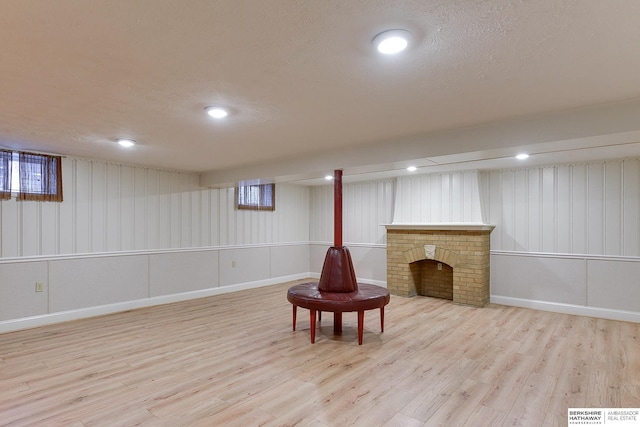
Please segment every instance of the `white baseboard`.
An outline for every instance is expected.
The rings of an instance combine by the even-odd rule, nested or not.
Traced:
[[[491,303],[527,308],[560,313],[586,316],[607,319],[640,323],[640,313],[596,307],[583,306],[568,304],[518,298],[495,295],[491,295],[490,298]]]
[[[313,273],[304,273],[270,279],[218,287],[195,291],[153,297],[98,306],[66,311],[10,320],[0,322],[0,333],[4,333],[74,320],[110,314],[140,308],[178,302],[255,288],[311,277]]]

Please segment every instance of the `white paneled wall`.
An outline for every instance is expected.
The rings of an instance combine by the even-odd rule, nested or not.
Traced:
[[[320,273],[326,248],[333,242],[333,186],[307,187],[277,184],[275,212],[235,211],[233,189],[199,188],[197,174],[156,170],[67,157],[63,162],[64,203],[0,201],[0,330],[14,328],[14,319],[47,316],[68,320],[79,311],[91,314],[211,294],[220,290],[273,283]],[[383,285],[386,278],[386,224],[393,222],[485,222],[496,226],[492,234],[492,302],[563,310],[579,306],[604,317],[617,310],[640,314],[638,278],[640,254],[640,158],[484,172],[466,171],[412,176],[343,185],[343,241],[351,250],[358,279]],[[34,292],[35,282],[44,282],[45,292]],[[111,286],[113,271],[118,271],[116,284]]]
[[[299,186],[278,184],[276,194],[276,212],[235,211],[233,189],[209,189],[198,187],[198,174],[163,171],[81,159],[64,158],[63,166],[64,203],[18,202],[14,199],[0,202],[0,229],[1,235],[0,258],[47,255],[126,251],[309,241],[309,188]]]
[[[640,266],[640,161],[636,159],[569,165],[557,165],[501,171],[470,171],[432,174],[398,178],[395,186],[393,180],[345,185],[343,191],[345,245],[350,247],[358,280],[381,284],[386,281],[385,250],[378,242],[385,242],[381,224],[392,222],[481,222],[493,224],[491,264],[491,300],[497,303],[630,321],[640,321],[640,289],[638,278]],[[324,257],[333,235],[333,186],[324,186],[311,189],[311,271],[319,277]]]
[[[343,184],[343,240],[345,244],[352,243],[386,244],[386,229],[380,225],[391,222],[393,213],[393,203],[395,180],[383,180],[379,181]],[[311,241],[333,242],[334,234],[333,224],[334,202],[334,189],[333,184],[311,188],[310,213],[311,223],[310,237]]]
[[[493,171],[488,174],[489,184],[488,222],[496,225],[491,242],[492,250],[640,257],[640,159],[627,159],[625,160],[595,162],[571,165],[558,165],[515,170]]]
[[[475,171],[456,172],[418,175],[398,178],[395,197],[395,206],[393,218],[393,222],[416,223],[461,222],[482,222],[482,212],[480,201],[479,173]]]
[[[159,304],[197,298],[309,277],[310,245],[306,242],[265,245],[254,245],[211,248],[162,250],[10,259],[0,259],[0,333],[12,330]],[[41,285],[42,291],[36,292],[36,282]]]

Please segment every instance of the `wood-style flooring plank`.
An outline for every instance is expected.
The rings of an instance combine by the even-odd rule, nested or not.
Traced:
[[[385,333],[380,332],[377,312],[366,315],[363,346],[357,344],[357,320],[354,313],[344,315],[343,334],[333,335],[333,317],[326,314],[318,325],[315,345],[309,342],[309,317],[299,313],[297,331],[291,329],[291,306],[286,299],[286,290],[294,282],[113,314],[0,335],[0,426],[229,426],[439,426],[566,425],[567,407],[640,407],[640,324],[553,313],[491,304],[482,309],[455,305],[446,300],[424,297],[405,298],[393,296],[385,311]]]

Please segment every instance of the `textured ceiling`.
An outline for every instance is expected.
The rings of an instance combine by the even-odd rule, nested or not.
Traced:
[[[445,145],[438,136],[445,132],[514,123],[567,111],[640,99],[640,4],[637,0],[435,1],[326,0],[318,1],[262,0],[2,0],[0,20],[0,146],[92,158],[153,167],[204,172],[212,184],[227,171],[236,171],[233,179],[278,178],[271,168],[289,164],[288,174],[381,164],[388,151],[396,161],[551,141],[535,141],[535,130],[526,135],[533,140],[514,140],[491,146],[491,140],[467,134],[466,143]],[[371,47],[371,39],[382,30],[400,27],[411,31],[415,39],[409,51],[393,58],[378,56]],[[232,115],[224,122],[212,121],[202,110],[213,103],[231,107]],[[113,142],[118,137],[131,137],[140,143],[133,150],[123,150]],[[640,119],[636,128],[607,129],[607,133],[640,130]],[[313,158],[324,160],[314,168]]]

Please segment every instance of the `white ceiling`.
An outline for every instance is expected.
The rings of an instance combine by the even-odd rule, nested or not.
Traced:
[[[411,162],[431,171],[440,168],[512,167],[511,156],[522,148],[537,154],[531,164],[640,155],[640,3],[636,0],[538,0],[534,1],[392,0],[55,0],[2,0],[0,18],[0,146],[162,168],[200,172],[202,185],[219,186],[247,179],[294,180],[309,184],[333,169],[344,168],[345,180],[396,175]],[[415,39],[410,49],[397,57],[381,57],[371,48],[371,39],[384,29],[407,28]],[[203,108],[216,103],[230,107],[233,114],[224,122],[214,121],[204,114]],[[139,144],[126,151],[113,142],[119,137],[131,137]]]

